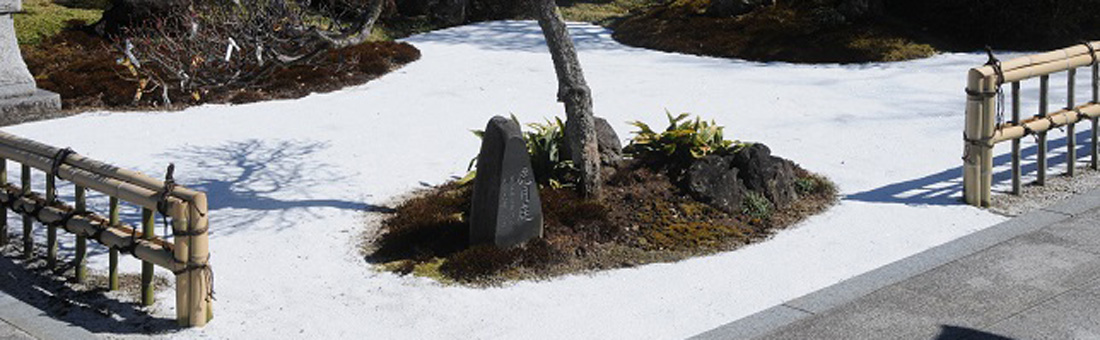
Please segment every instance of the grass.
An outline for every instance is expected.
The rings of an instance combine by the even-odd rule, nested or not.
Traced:
[[[66,26],[66,22],[73,20],[78,20],[86,22],[94,22],[100,19],[103,10],[91,9],[81,9],[65,7],[54,3],[50,0],[24,0],[23,5],[24,13],[15,15],[14,19],[17,38],[21,45],[36,46],[44,40],[61,32]]]

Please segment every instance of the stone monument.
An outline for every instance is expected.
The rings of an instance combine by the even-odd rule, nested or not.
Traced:
[[[503,248],[518,245],[542,236],[543,221],[537,185],[526,146],[519,124],[513,120],[498,116],[492,118],[485,129],[482,144],[477,162],[477,170],[471,208],[470,245],[490,244]]]
[[[0,0],[0,122],[8,124],[24,121],[31,115],[43,113],[52,113],[60,110],[61,104],[59,95],[48,91],[37,89],[35,81],[22,58],[15,32],[13,17],[14,13],[21,11],[21,0]]]

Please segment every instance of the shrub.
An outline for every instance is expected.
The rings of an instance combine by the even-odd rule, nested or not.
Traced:
[[[818,182],[814,178],[804,177],[800,177],[795,180],[795,186],[798,192],[803,195],[809,194],[814,192],[817,190]]]
[[[555,117],[553,121],[549,120],[545,124],[533,123],[527,125],[531,130],[525,133],[526,144],[531,160],[536,179],[540,185],[548,185],[554,188],[570,186],[576,183],[578,171],[566,151],[566,144],[564,134],[564,124],[560,118]]]
[[[752,191],[746,191],[742,206],[742,213],[756,220],[765,221],[771,217],[772,210],[770,201],[760,193]]]
[[[690,114],[684,113],[674,117],[666,111],[669,123],[665,131],[658,133],[646,124],[639,121],[631,123],[641,130],[634,132],[636,136],[624,150],[625,153],[635,158],[651,164],[665,165],[682,168],[688,165],[695,159],[702,158],[711,154],[726,154],[736,150],[742,144],[738,142],[726,140],[723,134],[723,127],[713,122],[704,121],[699,118],[689,120]]]
[[[526,146],[529,154],[536,180],[540,185],[555,188],[569,187],[574,185],[578,178],[578,170],[569,158],[564,137],[564,124],[560,118],[556,117],[552,120],[547,120],[545,124],[531,123],[527,125],[530,129],[524,135]],[[484,131],[475,129],[474,134],[480,138],[484,135]],[[472,173],[462,180],[466,183],[473,178]],[[510,118],[518,123],[518,119],[514,115]],[[471,162],[471,169],[476,161],[475,157]]]

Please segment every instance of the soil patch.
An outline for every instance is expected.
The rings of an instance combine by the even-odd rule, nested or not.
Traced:
[[[39,87],[60,94],[65,110],[110,109],[164,109],[161,94],[142,91],[141,80],[131,74],[127,67],[117,62],[124,55],[112,46],[111,42],[79,29],[71,28],[50,38],[40,45],[23,48],[23,56]],[[315,92],[329,92],[373,80],[420,58],[420,51],[407,43],[393,42],[370,42],[327,52],[320,61],[310,65],[294,65],[276,70],[268,81],[249,88],[217,88],[202,94],[169,92],[174,109],[207,103],[231,103],[236,104],[268,100],[300,98]],[[75,22],[69,27],[78,27],[83,23]]]
[[[468,247],[468,222],[472,185],[453,182],[421,192],[399,205],[394,213],[383,220],[380,230],[368,237],[363,250],[368,261],[387,271],[435,278],[443,282],[476,285],[492,285],[514,280],[542,279],[572,273],[636,266],[649,263],[678,261],[690,257],[731,250],[762,239],[809,216],[823,211],[835,202],[835,188],[828,180],[799,168],[795,172],[800,183],[813,183],[801,186],[797,200],[785,208],[762,216],[749,211],[738,214],[727,213],[695,200],[662,171],[657,171],[636,161],[628,161],[609,171],[602,200],[597,201],[581,198],[570,188],[541,188],[540,193],[544,217],[544,237],[521,247],[503,249],[487,246]]]

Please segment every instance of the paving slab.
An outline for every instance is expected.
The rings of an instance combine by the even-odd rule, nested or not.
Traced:
[[[28,334],[20,330],[14,326],[4,321],[0,320],[0,340],[36,340]]]
[[[66,340],[71,339],[75,340],[82,339],[98,339],[94,334],[80,327],[52,318],[42,311],[15,298],[0,292],[0,323],[12,326],[25,335],[35,339],[49,340],[53,339]],[[16,334],[14,339],[27,339],[25,338],[18,338]],[[3,333],[0,333],[0,339],[2,339]]]
[[[1029,213],[799,298],[699,335],[702,339],[1100,339],[1100,190],[1095,190]]]
[[[1059,296],[988,327],[989,332],[1010,338],[1021,339],[1100,339],[1100,313],[1096,313],[1100,307],[1100,297],[1092,293],[1079,290],[1071,290]]]

